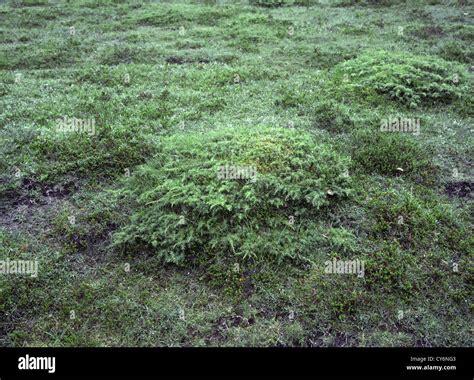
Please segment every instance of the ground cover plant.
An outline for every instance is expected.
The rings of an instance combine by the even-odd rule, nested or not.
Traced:
[[[379,1],[375,0],[113,1],[11,0],[0,5],[0,346],[472,346],[473,298],[473,139],[473,5],[455,0]]]

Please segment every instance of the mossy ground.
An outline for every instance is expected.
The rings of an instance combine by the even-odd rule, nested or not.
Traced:
[[[39,260],[39,277],[0,275],[0,345],[7,346],[201,346],[208,345],[269,346],[472,346],[473,278],[472,198],[473,178],[472,107],[473,7],[446,0],[390,1],[251,2],[213,1],[166,2],[17,0],[0,5],[0,201],[0,258]],[[115,233],[128,225],[137,203],[117,196],[163,153],[163,143],[189,134],[190,141],[213,131],[262,128],[289,128],[312,136],[316,146],[326,146],[347,160],[352,192],[315,210],[311,221],[295,218],[295,243],[301,243],[302,231],[311,227],[311,260],[258,260],[231,254],[195,251],[194,259],[178,266],[165,263],[146,243],[127,250],[114,244]],[[324,262],[333,258],[365,260],[365,277],[324,273]],[[379,131],[381,121],[392,117],[420,119],[420,134]],[[57,133],[57,120],[64,117],[95,120],[95,133]],[[256,144],[251,147],[259,154],[270,147]],[[185,176],[185,168],[170,165]]]

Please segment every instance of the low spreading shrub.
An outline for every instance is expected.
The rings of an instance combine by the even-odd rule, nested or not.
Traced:
[[[368,51],[356,58],[342,63],[336,66],[332,73],[333,77],[329,84],[336,92],[340,98],[348,98],[352,97],[356,100],[378,105],[384,103],[387,99],[395,102],[413,107],[424,105],[446,104],[467,96],[469,88],[468,75],[467,71],[459,64],[446,61],[440,58],[414,55],[406,52]]]
[[[155,159],[140,168],[124,185],[117,194],[133,205],[129,223],[115,235],[115,244],[134,248],[151,249],[168,262],[181,263],[188,258],[195,258],[201,255],[237,255],[246,258],[260,258],[281,260],[286,257],[304,257],[315,253],[310,249],[316,238],[314,223],[318,209],[327,206],[350,193],[350,178],[347,171],[349,160],[336,152],[330,145],[316,142],[311,134],[292,129],[280,128],[257,128],[253,129],[227,129],[201,133],[179,134],[163,139],[158,149],[159,153]]]

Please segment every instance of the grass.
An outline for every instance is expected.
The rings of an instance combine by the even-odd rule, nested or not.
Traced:
[[[165,2],[20,0],[0,4],[0,260],[38,260],[38,277],[0,273],[0,346],[472,346],[473,247],[472,36],[473,7],[449,0],[385,1],[169,1]],[[229,163],[257,167],[257,182],[220,180],[209,168]],[[364,277],[324,272],[326,260],[361,260],[365,265]],[[381,122],[395,118],[419,120],[420,133],[380,131]],[[60,120],[74,120],[71,130],[61,130]]]

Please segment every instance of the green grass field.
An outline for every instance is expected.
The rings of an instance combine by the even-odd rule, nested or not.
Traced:
[[[473,141],[474,5],[469,1],[443,0],[323,0],[175,1],[16,0],[0,2],[0,346],[473,346]],[[6,262],[33,261],[39,266],[37,276],[14,272]],[[332,262],[362,262],[357,273],[333,273],[326,268]],[[239,179],[218,171],[227,166],[246,169]]]

